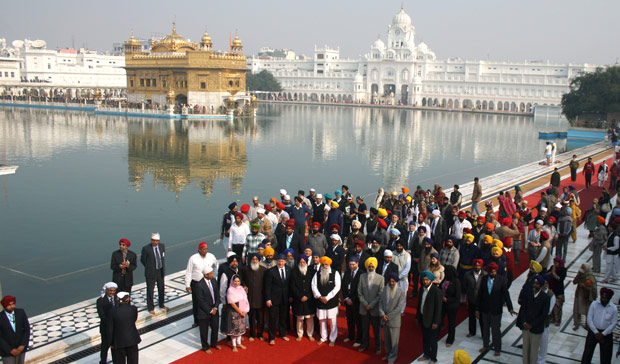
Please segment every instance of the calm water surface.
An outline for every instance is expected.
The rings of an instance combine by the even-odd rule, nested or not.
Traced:
[[[17,296],[19,305],[33,315],[96,296],[105,282],[111,280],[110,257],[120,238],[128,238],[137,254],[149,241],[151,232],[160,232],[167,249],[167,273],[183,270],[200,241],[212,242],[219,233],[221,218],[231,200],[247,203],[256,194],[265,202],[284,188],[293,193],[313,187],[321,193],[332,192],[342,184],[348,184],[353,194],[368,194],[370,202],[379,185],[389,190],[420,185],[430,189],[435,182],[447,188],[456,183],[463,183],[543,158],[544,141],[538,139],[539,130],[567,130],[567,123],[559,121],[536,123],[529,117],[360,108],[293,105],[261,105],[256,120],[171,121],[106,116],[77,112],[0,108],[0,141],[3,163],[19,166],[16,174],[0,177],[3,189],[0,201],[0,277],[3,293]],[[133,275],[137,283],[144,281],[143,269],[140,265]],[[221,258],[225,255],[223,246],[211,246],[211,251]],[[567,144],[562,140],[558,145],[562,152]]]

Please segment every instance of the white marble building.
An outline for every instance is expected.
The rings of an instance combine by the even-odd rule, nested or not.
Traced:
[[[562,95],[568,91],[571,79],[584,72],[593,72],[597,65],[585,64],[564,64],[536,61],[511,62],[473,61],[458,59],[439,60],[431,49],[423,42],[415,43],[415,30],[410,17],[401,6],[388,28],[386,42],[379,37],[370,47],[370,52],[361,59],[340,59],[339,49],[315,48],[313,60],[258,57],[248,57],[248,67],[253,74],[265,69],[271,72],[282,83],[283,91],[269,96],[287,100],[397,104],[451,108],[459,108],[521,112],[531,112],[534,105],[560,105]]]

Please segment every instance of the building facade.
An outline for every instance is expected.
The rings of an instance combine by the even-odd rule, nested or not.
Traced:
[[[143,52],[141,43],[133,37],[124,43],[128,98],[128,102],[167,105],[169,97],[174,97],[176,104],[199,105],[211,109],[220,107],[226,98],[245,91],[246,73],[246,59],[242,52],[242,43],[237,35],[231,44],[230,51],[226,53],[213,51],[211,37],[206,33],[202,36],[200,44],[189,42],[177,33],[174,25],[171,33],[158,42],[152,41],[150,52]]]
[[[248,68],[254,73],[267,69],[279,80],[284,90],[269,97],[290,100],[332,102],[348,102],[452,108],[460,108],[496,111],[531,112],[534,105],[560,106],[562,94],[568,92],[571,80],[582,73],[596,71],[596,65],[586,64],[564,64],[538,61],[528,62],[469,61],[460,59],[439,60],[431,49],[423,42],[415,43],[415,30],[410,17],[402,6],[388,27],[386,41],[379,38],[370,46],[370,52],[360,59],[340,59],[339,49],[315,48],[313,60],[255,57],[248,58]]]

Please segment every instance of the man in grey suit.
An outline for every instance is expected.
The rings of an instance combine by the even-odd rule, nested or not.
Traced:
[[[385,284],[384,278],[375,271],[379,261],[374,257],[366,258],[365,265],[367,272],[361,275],[358,286],[359,308],[359,312],[362,318],[362,346],[358,351],[365,351],[369,346],[369,334],[370,324],[372,324],[375,340],[376,352],[378,356],[381,352],[380,328],[379,303]]]
[[[401,308],[405,303],[405,293],[397,284],[399,280],[397,272],[387,272],[388,286],[384,289],[379,302],[379,313],[384,329],[384,338],[386,350],[386,356],[381,360],[387,360],[389,364],[393,364],[396,360],[398,356],[398,348],[401,324]]]
[[[158,292],[158,300],[159,307],[167,312],[168,308],[164,304],[164,295],[165,289],[164,285],[165,269],[165,245],[160,242],[160,233],[153,233],[151,236],[151,243],[143,247],[140,260],[145,269],[145,274],[147,289],[147,309],[151,315],[155,314],[154,309],[154,298],[153,293],[155,284],[157,284]]]

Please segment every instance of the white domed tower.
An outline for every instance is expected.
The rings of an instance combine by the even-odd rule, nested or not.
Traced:
[[[411,17],[405,12],[403,4],[401,5],[401,9],[394,17],[391,24],[388,28],[388,39],[387,46],[388,50],[393,50],[393,54],[400,59],[409,59],[412,55],[415,49],[414,37],[415,35],[415,29],[412,24]]]

